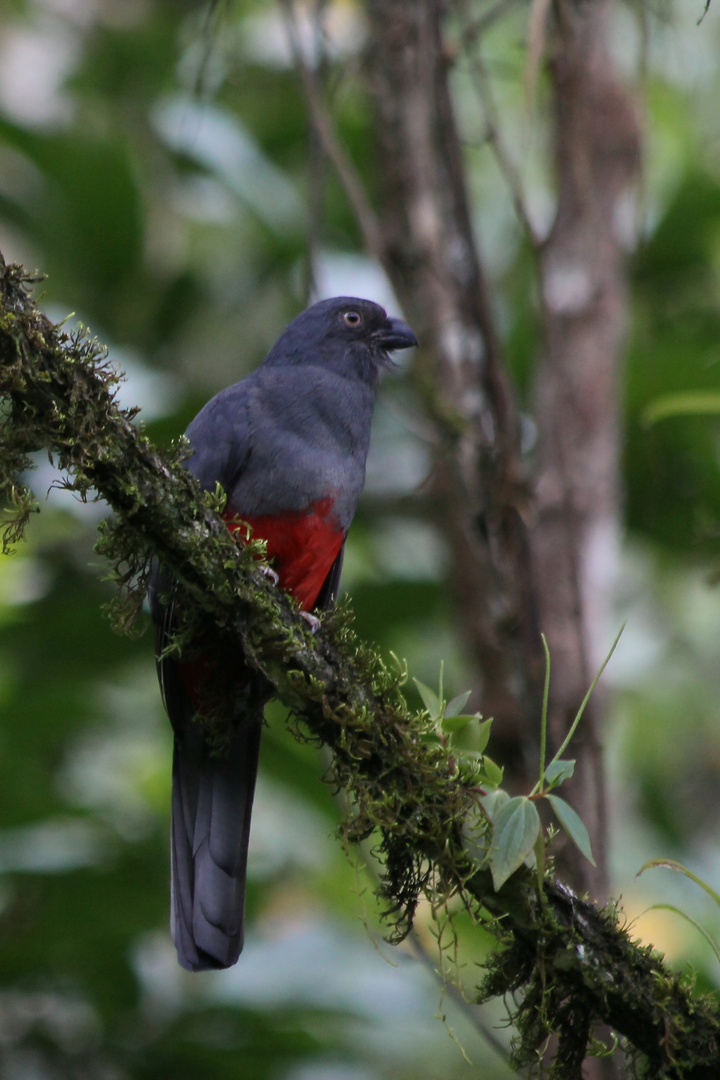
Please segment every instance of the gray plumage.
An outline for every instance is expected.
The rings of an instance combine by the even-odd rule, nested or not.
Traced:
[[[279,531],[320,504],[330,506],[323,528],[332,542],[326,551],[298,553],[299,564],[311,583],[304,597],[292,586],[306,608],[322,609],[332,604],[337,593],[345,537],[363,487],[375,388],[381,370],[390,363],[386,351],[418,344],[411,330],[371,301],[342,297],[312,305],[289,325],[258,369],[211,400],[186,429],[194,453],[186,466],[209,491],[220,483],[228,495],[228,511],[251,521],[278,522]],[[171,926],[180,964],[193,971],[234,965],[242,948],[248,843],[264,705],[272,688],[235,653],[226,662],[233,666],[233,698],[227,705],[233,733],[224,754],[211,751],[195,713],[202,711],[193,668],[181,659],[161,656],[174,629],[173,577],[155,565],[151,585],[151,610],[155,621],[159,681],[174,733],[172,817],[172,881]],[[299,573],[282,554],[276,561],[281,577]]]

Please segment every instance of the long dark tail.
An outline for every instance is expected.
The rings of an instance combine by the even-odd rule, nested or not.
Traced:
[[[205,741],[201,724],[192,721],[175,735],[173,768],[172,819],[172,872],[171,929],[180,964],[191,971],[229,967],[235,963],[242,949],[247,859],[252,806],[258,763],[261,729],[260,719],[249,719],[238,726],[227,751],[213,753]]]
[[[226,673],[229,683],[225,688],[233,735],[216,751],[207,744],[204,726],[195,716],[202,693],[192,686],[211,670],[202,656],[187,664],[164,653],[173,635],[176,590],[172,579],[155,561],[151,577],[150,604],[156,627],[157,670],[164,702],[174,731],[171,850],[171,929],[180,965],[192,971],[223,968],[233,965],[242,951],[247,860],[252,807],[257,773],[264,702],[269,698],[269,687],[262,678],[245,667],[236,644],[214,675]]]
[[[195,717],[203,693],[190,692],[192,661],[188,664],[164,654],[173,634],[175,588],[172,577],[154,561],[149,592],[151,609],[156,628],[156,650],[158,673],[163,699],[174,730],[171,863],[171,929],[180,965],[192,971],[225,968],[235,964],[242,950],[247,860],[252,807],[258,764],[263,708],[273,689],[262,676],[246,667],[235,643],[223,668],[229,673],[228,708],[235,724],[228,746],[214,752],[207,744],[203,726]],[[335,602],[343,556],[342,547],[315,602],[315,609],[329,608]],[[195,657],[195,671],[202,673],[203,663]]]

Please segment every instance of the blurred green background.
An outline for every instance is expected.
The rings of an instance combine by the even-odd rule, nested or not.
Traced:
[[[502,1079],[510,1073],[411,950],[386,947],[363,852],[352,866],[332,836],[340,811],[323,783],[324,759],[286,734],[280,708],[270,709],[254,816],[247,944],[238,967],[224,974],[192,976],[177,967],[167,928],[170,737],[156,688],[151,638],[114,637],[100,610],[110,596],[93,543],[103,504],[82,505],[58,489],[53,464],[40,456],[33,484],[42,504],[23,547],[0,563],[0,1077],[4,1080],[167,1078],[330,1080]],[[310,295],[365,294],[397,310],[386,280],[361,250],[357,230],[335,180],[314,154],[279,6],[242,0],[209,8],[188,0],[6,0],[0,11],[0,251],[49,275],[38,290],[49,316],[87,324],[128,374],[122,401],[139,405],[151,436],[166,445],[212,394],[250,370]],[[676,902],[716,932],[720,918],[683,879],[655,873],[634,881],[646,858],[678,857],[720,889],[720,595],[712,583],[720,567],[720,420],[711,414],[643,423],[643,410],[663,395],[720,388],[720,7],[696,26],[702,7],[686,1],[639,16],[631,6],[615,9],[616,58],[641,101],[646,127],[646,170],[626,225],[632,260],[631,316],[625,383],[625,523],[613,627],[601,628],[609,643],[623,618],[629,625],[606,678],[614,688],[609,748],[614,886],[632,920],[654,901]],[[351,534],[344,578],[361,633],[408,659],[413,675],[435,685],[441,658],[452,694],[467,688],[442,584],[446,554],[439,531],[403,512],[427,475],[429,456],[410,375],[404,368],[381,389],[364,505]],[[465,62],[458,58],[454,80],[478,228],[508,352],[521,393],[527,392],[538,345],[531,260],[489,150]],[[533,113],[523,94],[527,11],[517,5],[493,24],[483,44],[508,141],[523,176],[533,217],[542,229],[553,213],[542,98]],[[328,2],[323,57],[339,133],[372,192],[374,182],[371,121],[358,73],[363,43],[362,3]],[[679,966],[696,965],[701,986],[719,982],[717,965],[702,939],[677,918],[656,912],[636,925]],[[478,929],[461,924],[463,980],[472,987],[486,944]],[[417,930],[433,954],[432,913],[421,910]],[[482,1013],[490,1026],[501,1019],[501,1008]],[[319,46],[308,23],[305,46]]]

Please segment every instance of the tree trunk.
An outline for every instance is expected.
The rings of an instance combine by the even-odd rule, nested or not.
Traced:
[[[538,462],[531,543],[534,588],[541,626],[547,637],[553,663],[549,719],[551,741],[557,746],[564,737],[613,636],[608,609],[618,546],[620,489],[619,458],[621,446],[619,376],[627,311],[622,213],[639,163],[639,130],[633,103],[617,81],[608,49],[609,0],[598,0],[580,5],[558,0],[553,12],[550,70],[554,113],[554,145],[558,193],[554,225],[540,252],[540,290],[545,342],[535,381],[535,416],[538,429]],[[568,756],[577,757],[576,774],[563,789],[589,829],[598,867],[565,852],[560,855],[560,875],[602,901],[606,895],[605,842],[606,817],[603,776],[602,694],[594,694]]]
[[[486,284],[473,234],[463,159],[448,82],[448,60],[442,36],[442,5],[435,0],[368,0],[370,86],[377,117],[376,130],[382,192],[380,211],[385,267],[422,344],[415,374],[435,428],[440,449],[433,488],[434,512],[451,550],[449,589],[454,601],[461,640],[481,687],[481,698],[472,704],[494,718],[493,752],[505,764],[508,787],[526,791],[535,769],[542,673],[542,660],[531,585],[528,540],[524,520],[530,493],[520,460],[518,412],[502,356]]]
[[[480,676],[483,712],[496,717],[492,744],[509,772],[509,788],[525,789],[535,767],[542,667],[539,632],[546,632],[552,656],[550,741],[559,746],[582,700],[610,638],[606,606],[617,544],[620,434],[617,380],[626,310],[620,215],[638,164],[638,126],[632,103],[615,78],[607,45],[608,0],[578,6],[560,1],[553,10],[550,66],[558,191],[555,223],[537,258],[545,347],[536,367],[535,400],[538,446],[534,491],[530,490],[519,454],[518,419],[471,224],[463,161],[448,81],[448,51],[442,37],[443,6],[435,0],[368,0],[370,73],[383,187],[380,212],[384,263],[405,308],[424,341],[416,372],[442,446],[434,489],[436,516],[452,549],[450,581],[461,636]],[[606,896],[601,697],[596,693],[570,753],[577,758],[576,778],[566,790],[589,828],[598,866],[594,868],[569,847],[561,853],[562,871],[580,890]]]
[[[380,212],[385,268],[423,342],[417,375],[442,446],[434,489],[436,517],[450,545],[453,565],[449,582],[460,632],[482,685],[481,709],[496,718],[492,748],[506,767],[506,787],[528,791],[536,764],[542,675],[540,629],[547,635],[552,661],[549,731],[551,748],[561,744],[612,638],[607,609],[618,543],[620,423],[618,376],[626,317],[625,270],[621,216],[639,161],[639,129],[632,102],[615,77],[607,43],[609,0],[576,4],[559,0],[551,12],[550,80],[553,106],[557,204],[553,228],[538,252],[537,266],[544,341],[535,376],[534,407],[538,436],[534,486],[531,491],[520,460],[517,413],[492,315],[492,306],[473,235],[462,155],[448,82],[448,52],[442,38],[442,5],[435,0],[366,0],[370,24],[371,91],[377,114],[377,140],[383,187]],[[576,774],[562,790],[588,827],[597,864],[594,868],[568,841],[558,852],[559,873],[579,890],[604,901],[607,895],[606,818],[602,748],[603,691],[594,695],[567,755],[576,758]],[[587,1077],[615,1076],[611,1060],[587,1062]]]

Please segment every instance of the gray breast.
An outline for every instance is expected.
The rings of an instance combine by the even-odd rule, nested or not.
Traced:
[[[365,385],[320,368],[304,365],[300,367],[263,369],[251,389],[249,400],[250,451],[247,463],[230,494],[233,507],[240,513],[251,515],[300,511],[331,494],[336,498],[335,513],[345,527],[349,525],[363,486],[373,401],[373,391]]]

